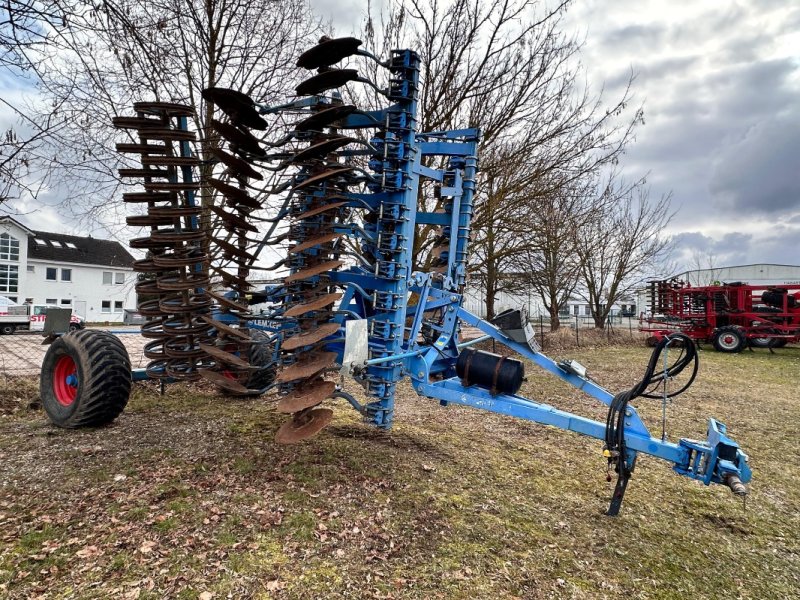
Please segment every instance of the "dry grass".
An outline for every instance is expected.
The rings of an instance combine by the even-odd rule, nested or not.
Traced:
[[[646,456],[640,460],[620,519],[603,517],[610,493],[598,442],[555,429],[458,407],[441,408],[403,386],[395,429],[387,435],[360,424],[357,414],[340,404],[333,425],[309,443],[291,448],[274,445],[271,435],[282,420],[270,401],[235,401],[196,387],[174,386],[161,398],[153,385],[138,385],[127,412],[111,427],[85,432],[53,429],[30,405],[30,388],[11,381],[0,397],[0,434],[0,596],[15,598],[198,598],[621,598],[791,598],[800,590],[800,475],[795,428],[800,419],[800,348],[789,348],[772,355],[765,351],[730,356],[703,351],[700,381],[670,408],[670,436],[704,437],[705,416],[717,416],[750,454],[755,477],[746,509],[723,487],[707,488],[673,474],[664,462]],[[613,390],[629,387],[641,374],[650,350],[631,345],[585,347],[552,354],[582,360],[595,378]],[[525,395],[602,419],[603,407],[542,373],[530,369]],[[658,431],[659,405],[638,403],[653,431]]]

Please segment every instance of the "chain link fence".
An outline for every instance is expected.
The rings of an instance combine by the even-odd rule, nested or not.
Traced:
[[[49,346],[42,344],[44,338],[40,332],[18,332],[11,335],[0,335],[0,374],[6,379],[18,377],[38,378],[43,360]],[[132,368],[144,367],[148,362],[143,353],[143,347],[146,341],[139,333],[138,328],[125,329],[99,328],[111,331],[121,339],[128,351],[131,360]]]

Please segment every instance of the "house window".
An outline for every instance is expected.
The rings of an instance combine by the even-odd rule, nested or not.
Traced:
[[[46,280],[51,281],[56,281],[57,279],[57,268],[47,267],[46,270]]]
[[[8,296],[8,299],[13,302],[16,303],[18,301],[18,297],[14,296]]]
[[[19,275],[18,270],[18,266],[14,265],[0,265],[0,292],[10,293],[9,292],[15,293],[18,292],[18,279]]]
[[[105,300],[103,300],[101,306],[101,312],[104,313],[110,313],[111,311],[111,301]]]
[[[115,301],[114,304],[114,312],[122,312],[123,308],[123,302],[121,301]]]
[[[102,273],[103,283],[105,285],[111,285],[113,282],[113,273],[111,272],[104,272]]]
[[[45,299],[45,304],[52,305],[58,304],[57,303],[57,299],[52,298],[49,298]]]
[[[6,233],[0,234],[0,259],[11,261],[19,261],[19,240]]]
[[[39,238],[35,238],[34,240],[36,245],[40,247],[48,246],[45,240]]]
[[[34,265],[28,265],[27,268],[27,272],[35,272],[35,268]]]
[[[116,273],[115,274],[115,284],[121,285],[124,284],[125,280],[125,273],[118,272]]]
[[[72,302],[71,299],[61,299],[60,304],[63,306],[71,306]]]
[[[72,270],[70,269],[61,269],[61,280],[66,282],[70,282],[72,281],[72,277],[71,276]]]

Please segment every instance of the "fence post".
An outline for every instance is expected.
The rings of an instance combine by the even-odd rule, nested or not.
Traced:
[[[541,346],[543,350],[545,346],[545,341],[543,329],[543,315],[539,314],[540,328],[540,334]]]
[[[579,316],[575,314],[575,320],[576,340],[576,345],[578,346],[580,345],[579,340]]]

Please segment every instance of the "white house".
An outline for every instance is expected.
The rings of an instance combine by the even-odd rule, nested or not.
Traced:
[[[136,309],[136,295],[134,289],[136,276],[132,268],[134,258],[119,242],[31,230],[9,216],[0,217],[0,294],[18,303],[30,302],[52,304],[68,307],[89,322],[122,322],[125,309]]]

